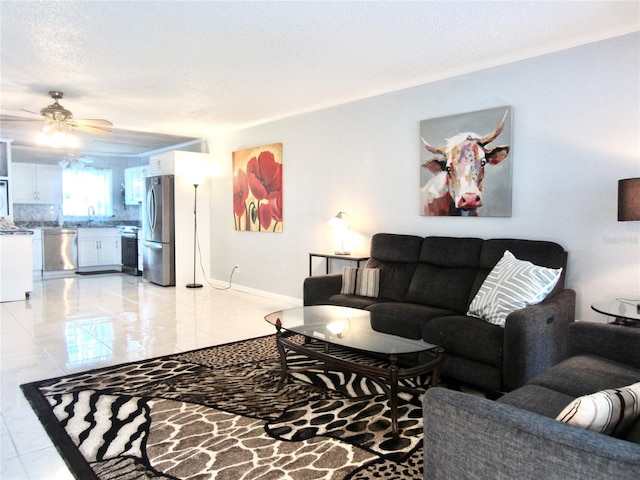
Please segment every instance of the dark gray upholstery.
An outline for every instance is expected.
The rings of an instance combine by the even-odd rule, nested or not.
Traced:
[[[560,422],[554,419],[574,398],[605,389],[625,386],[640,381],[640,371],[637,367],[640,329],[611,325],[578,322],[570,325],[568,331],[569,351],[577,353],[534,378],[524,386],[510,392],[495,402],[474,395],[438,388],[427,390],[423,399],[425,463],[424,478],[432,480],[465,479],[581,479],[640,478],[640,418],[622,440]]]
[[[380,269],[380,293],[378,298],[340,294],[342,275],[336,274],[306,278],[304,284],[304,305],[331,304],[364,309],[393,315],[396,321],[380,320],[378,327],[384,332],[434,343],[445,342],[446,357],[442,373],[451,379],[471,384],[484,389],[501,392],[513,390],[566,356],[566,328],[574,320],[575,292],[564,288],[567,254],[557,243],[533,240],[461,238],[436,236],[423,238],[418,236],[381,233],[373,236],[371,243],[371,256],[365,267]],[[547,267],[564,269],[557,286],[543,303],[511,313],[504,329],[466,315],[469,306],[486,277],[508,248],[517,258]]]
[[[466,480],[471,479],[514,480],[580,480],[635,479],[640,478],[640,445],[565,424],[552,419],[514,406],[443,388],[433,388],[426,392],[423,403],[424,425],[424,480]]]

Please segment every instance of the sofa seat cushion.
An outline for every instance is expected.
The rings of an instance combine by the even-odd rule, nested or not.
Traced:
[[[574,400],[574,397],[539,385],[533,385],[529,384],[512,391],[501,397],[497,401],[551,418],[556,418],[561,411]]]
[[[640,370],[621,364],[605,358],[589,355],[578,355],[565,360],[532,379],[528,384],[540,385],[571,396],[575,398],[607,389],[611,389],[626,386],[637,382],[640,377]]]
[[[434,318],[450,315],[455,315],[455,312],[444,309],[408,303],[381,302],[369,305],[366,309],[371,312],[372,327],[378,331],[413,339],[423,339],[422,333],[424,325]]]
[[[367,308],[369,306],[378,302],[387,302],[389,301],[378,298],[368,297],[350,294],[333,294],[331,295],[327,295],[317,298],[313,305],[333,305],[356,308],[363,309]]]
[[[478,318],[462,315],[455,315],[444,317],[437,317],[424,324],[422,331],[423,340],[432,343],[443,343],[446,354],[453,355],[496,367],[502,369],[502,359],[504,340],[504,330],[498,326],[490,324]]]

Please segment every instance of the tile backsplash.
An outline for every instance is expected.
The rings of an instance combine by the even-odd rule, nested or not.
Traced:
[[[18,225],[40,223],[53,226],[58,225],[59,221],[60,206],[53,204],[13,204],[13,220]],[[136,205],[124,207],[120,206],[114,206],[114,216],[102,218],[98,217],[94,218],[94,221],[100,221],[106,224],[111,224],[115,225],[124,224],[128,224],[139,225],[141,220],[141,207]],[[63,216],[62,220],[66,223],[86,222],[87,217],[67,216]]]

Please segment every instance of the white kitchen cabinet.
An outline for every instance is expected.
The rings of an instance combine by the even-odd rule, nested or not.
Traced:
[[[56,165],[35,164],[27,163],[13,163],[11,177],[13,185],[12,187],[13,203],[40,204],[62,204],[62,171],[60,167]]]
[[[43,267],[43,261],[42,238],[42,230],[38,228],[33,230],[34,234],[32,237],[32,267],[33,271],[42,271]]]
[[[150,156],[148,176],[167,175],[173,175],[186,177],[190,183],[201,183],[207,175],[207,171],[210,167],[211,155],[197,152],[179,151],[170,151]]]
[[[121,267],[121,237],[117,228],[78,228],[78,267],[81,269],[89,267]]]
[[[0,235],[0,302],[7,302],[12,301],[25,300],[33,289],[32,261],[31,248],[31,235],[13,234],[7,235]]]
[[[148,166],[136,167],[126,168],[124,172],[125,182],[125,205],[138,205],[142,203],[145,189],[145,177],[148,172],[149,168]]]
[[[11,184],[10,178],[11,166],[11,141],[0,139],[0,216],[9,216],[13,215]]]

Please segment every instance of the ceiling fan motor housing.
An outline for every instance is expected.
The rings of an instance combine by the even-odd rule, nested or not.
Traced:
[[[63,98],[63,92],[57,91],[49,91],[49,95],[54,99],[54,103],[48,106],[41,109],[40,113],[50,121],[59,122],[64,122],[72,119],[73,115],[72,112],[66,109],[59,104],[58,100]]]

